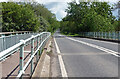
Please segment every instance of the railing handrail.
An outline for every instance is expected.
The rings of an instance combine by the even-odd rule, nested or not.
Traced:
[[[119,42],[120,38],[120,31],[116,31],[118,32],[80,32],[79,34],[83,36],[91,37],[96,38],[108,39],[113,40],[118,40]]]
[[[24,69],[20,71],[16,78],[16,79],[20,78],[29,64],[34,57],[35,55],[43,44],[49,37],[51,35],[47,36],[47,37],[40,45],[36,50],[33,55],[32,55],[28,61],[29,62],[26,62],[25,66],[22,68]],[[36,38],[37,36],[37,35],[35,36]],[[39,36],[40,35],[38,35],[38,36]]]
[[[15,32],[0,32],[0,35],[11,34],[22,33],[33,32],[31,31],[17,31]]]
[[[32,65],[33,61],[32,61],[36,54],[36,58],[38,55],[38,51],[41,50],[39,51],[43,50],[40,48],[43,48],[47,40],[51,35],[51,33],[47,32],[42,32],[42,33],[35,35],[33,35],[29,38],[25,40],[20,40],[20,42],[13,46],[5,50],[0,53],[0,60],[2,60],[8,56],[8,55],[13,54],[10,52],[16,52],[14,50],[18,49],[17,50],[20,48],[20,69],[18,74],[16,78],[20,78],[28,66],[30,62],[32,67]],[[26,43],[31,43],[31,56],[25,65],[24,64],[24,59],[23,61],[24,55],[24,45],[28,44]],[[37,37],[37,49],[35,51],[34,48],[34,41]],[[31,68],[31,75],[33,71],[32,72],[33,68]],[[39,46],[39,42],[40,40],[40,45]],[[39,41],[38,39],[39,37],[40,39]]]
[[[7,54],[8,53],[12,51],[17,48],[23,44],[24,44],[32,39],[37,37],[44,33],[45,33],[47,32],[43,32],[41,33],[36,35],[29,38],[25,40],[23,41],[25,42],[22,41],[15,45],[1,52],[0,53],[0,61],[1,59],[1,58]]]

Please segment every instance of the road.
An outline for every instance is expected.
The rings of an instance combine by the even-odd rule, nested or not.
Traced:
[[[117,43],[108,42],[104,41],[95,40],[86,38],[74,37],[69,37],[62,35],[58,32],[54,34],[54,40],[56,45],[57,53],[59,54],[58,57],[61,69],[62,76],[65,77],[80,77],[84,79],[84,78],[93,79],[99,79],[104,77],[104,79],[118,79],[118,68],[119,70],[118,61],[119,56],[118,53],[118,47],[119,47]]]

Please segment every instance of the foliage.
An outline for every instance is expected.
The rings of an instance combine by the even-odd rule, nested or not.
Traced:
[[[65,33],[66,32],[72,33],[87,32],[92,32],[107,31],[105,32],[109,31],[112,31],[117,30],[115,28],[118,22],[116,21],[114,16],[112,14],[112,8],[108,3],[104,2],[81,2],[77,3],[74,1],[67,4],[69,5],[67,9],[66,8],[67,15],[61,22],[60,30]]]
[[[53,14],[46,8],[42,5],[37,3],[28,3],[28,4],[20,2],[19,3],[9,2],[5,3],[7,2],[2,2],[3,9],[2,10],[2,16],[3,20],[2,25],[3,26],[2,29],[4,31],[35,31],[33,32],[40,31],[49,31],[53,32],[53,30],[49,30],[47,29],[51,29],[55,27],[56,26],[59,26],[57,25],[58,23],[58,22],[55,17],[54,14]],[[49,21],[49,20],[53,20],[54,21]],[[57,29],[56,27],[54,30]]]

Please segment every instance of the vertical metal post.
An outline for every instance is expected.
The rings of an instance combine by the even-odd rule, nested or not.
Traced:
[[[111,36],[111,33],[109,31],[109,36],[108,36],[110,40]]]
[[[114,32],[112,32],[112,41],[114,38]]]
[[[10,36],[10,46],[14,45],[13,44],[13,42],[12,39],[13,41],[12,35],[11,33]]]
[[[118,36],[119,39],[118,39],[120,42],[120,31],[117,33],[119,33]]]
[[[38,53],[37,51],[36,58],[36,62],[38,62],[39,51]],[[39,42],[38,37],[39,37],[38,35],[37,40],[37,48],[38,50]]]
[[[23,37],[24,35],[24,39],[26,39],[26,33],[25,31]]]
[[[105,33],[105,40],[106,38],[106,31]]]
[[[18,33],[16,33],[16,45],[18,42]]]
[[[103,31],[101,34],[101,38],[103,38]]]
[[[98,39],[98,32],[96,32],[96,36]]]
[[[114,32],[114,40],[116,40],[116,32]]]
[[[4,34],[2,35],[1,36],[3,40],[2,43],[3,45],[1,46],[3,46],[2,49],[3,50],[5,50],[5,35]]]
[[[99,36],[100,39],[100,32],[98,32]]]
[[[41,41],[40,39],[40,45],[42,42],[42,38],[43,40],[42,35],[43,35],[42,33],[40,37]],[[40,55],[42,52],[42,46],[44,45],[41,45],[40,50]]]
[[[115,32],[115,40],[117,40],[117,32]]]
[[[94,35],[93,37],[95,38],[95,31],[94,33],[93,31]]]
[[[95,36],[97,39],[97,32],[95,32]]]
[[[100,37],[101,39],[101,32],[99,32]]]
[[[117,40],[119,40],[119,32],[117,32]]]
[[[31,45],[31,57],[33,55],[34,51],[34,36],[32,34]],[[33,72],[33,58],[31,61],[31,76]]]
[[[24,41],[25,40],[20,40],[20,42],[24,42],[23,43],[20,47],[20,56],[19,54],[20,58],[20,62],[19,60],[20,67],[20,70],[19,71],[23,70],[24,62],[24,44],[25,44]],[[21,76],[21,78],[22,78],[22,77]]]

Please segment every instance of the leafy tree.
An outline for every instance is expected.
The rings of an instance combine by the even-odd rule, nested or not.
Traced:
[[[2,25],[3,26],[2,30],[5,31],[36,31],[34,32],[39,31],[47,31],[54,32],[57,28],[58,26],[59,28],[59,23],[56,19],[55,15],[53,14],[46,8],[42,5],[38,3],[34,2],[33,3],[29,3],[17,2],[18,3],[10,2],[2,2],[3,9],[2,10],[2,16],[3,20]]]
[[[36,31],[39,25],[38,22],[38,18],[37,17],[31,9],[22,5],[17,5],[19,4],[11,2],[5,3],[6,2],[2,3],[3,7],[2,11],[3,19],[3,31],[17,31],[15,30],[20,31]]]
[[[69,3],[68,4],[68,8],[66,9],[67,15],[64,19],[63,17],[63,22],[62,20],[60,28],[62,30],[60,31],[72,33],[87,32],[93,32],[97,31],[95,32],[103,31],[105,32],[110,31],[114,31],[115,29],[115,18],[112,14],[112,8],[108,3],[104,2],[81,2],[77,3],[74,1]]]

